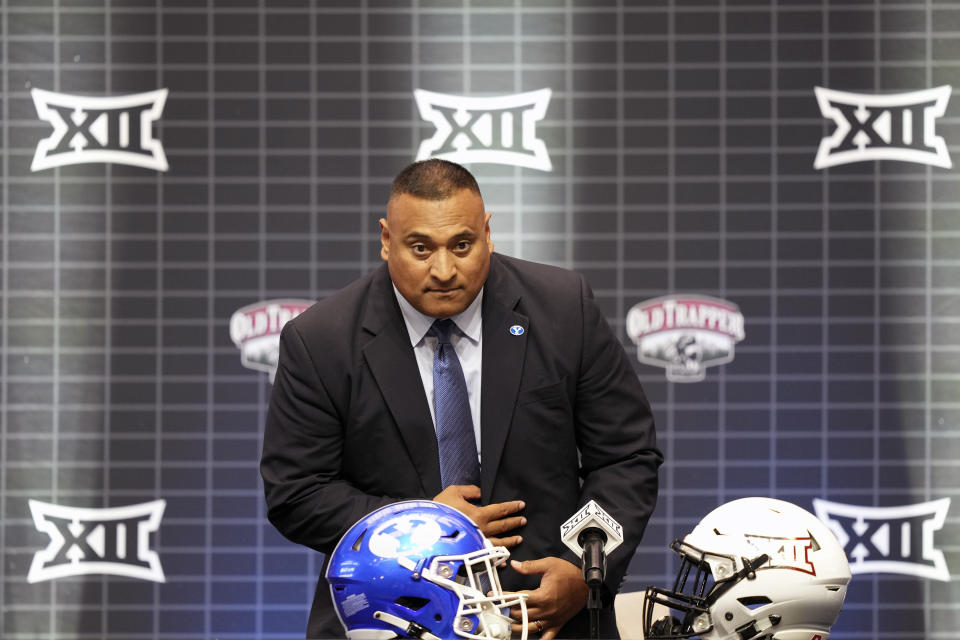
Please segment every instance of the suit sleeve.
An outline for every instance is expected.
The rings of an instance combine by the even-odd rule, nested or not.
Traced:
[[[615,336],[600,311],[585,280],[581,276],[582,329],[580,375],[578,381],[574,416],[581,459],[582,490],[579,499],[579,507],[594,499],[623,526],[625,542],[608,557],[605,581],[608,598],[617,592],[656,503],[658,492],[658,468],[664,459],[656,444],[654,420],[649,403],[621,343]]]
[[[270,522],[288,539],[328,554],[349,527],[366,514],[396,500],[390,497],[365,494],[342,478],[340,463],[344,440],[344,415],[346,400],[337,401],[335,387],[344,388],[344,380],[323,380],[295,324],[291,322],[286,324],[281,334],[279,363],[267,416],[260,467]],[[350,372],[344,371],[341,378],[347,378]]]

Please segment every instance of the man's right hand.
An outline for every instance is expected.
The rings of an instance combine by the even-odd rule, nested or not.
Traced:
[[[523,501],[515,501],[491,504],[484,506],[477,506],[469,501],[479,501],[481,494],[480,488],[474,485],[450,485],[432,500],[455,508],[466,515],[477,524],[481,531],[495,546],[514,547],[522,542],[522,537],[517,535],[498,537],[502,534],[525,525],[527,521],[524,516],[515,515],[526,507]]]

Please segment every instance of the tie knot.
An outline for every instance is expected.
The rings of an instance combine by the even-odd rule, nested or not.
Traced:
[[[439,319],[435,320],[430,329],[429,333],[437,337],[439,343],[444,344],[449,344],[451,334],[457,329],[456,325],[451,319],[447,318],[448,319]]]

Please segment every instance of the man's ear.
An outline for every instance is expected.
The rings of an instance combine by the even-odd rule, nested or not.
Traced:
[[[489,212],[485,212],[485,226],[484,230],[486,238],[486,242],[488,247],[488,253],[492,254],[494,250],[494,245],[491,239],[490,225],[489,224],[492,214]]]
[[[379,225],[381,229],[381,250],[380,254],[383,261],[388,261],[389,255],[389,248],[390,236],[387,222],[385,218],[381,218],[379,221]]]

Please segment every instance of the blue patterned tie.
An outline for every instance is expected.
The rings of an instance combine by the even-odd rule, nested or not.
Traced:
[[[442,486],[471,484],[479,486],[480,472],[468,393],[461,365],[450,341],[450,335],[457,327],[451,319],[437,319],[428,333],[437,337],[438,342],[433,361],[434,403]]]

